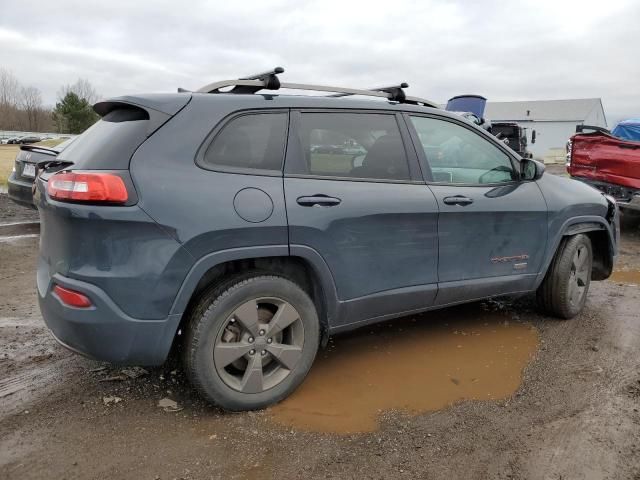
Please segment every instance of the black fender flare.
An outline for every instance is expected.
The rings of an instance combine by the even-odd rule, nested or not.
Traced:
[[[206,255],[199,259],[190,269],[180,287],[170,310],[170,314],[182,315],[185,311],[198,284],[208,270],[216,266],[231,261],[270,257],[297,257],[305,260],[319,280],[326,310],[327,323],[331,326],[337,314],[338,298],[333,277],[326,263],[320,254],[310,247],[299,245],[270,245],[268,246],[255,246],[230,249],[214,252]]]
[[[549,248],[546,253],[543,264],[535,284],[536,289],[542,283],[560,244],[564,237],[584,233],[596,231],[603,231],[607,233],[608,243],[608,254],[612,262],[617,253],[617,242],[615,232],[605,218],[600,216],[579,216],[566,219],[553,238],[548,241]]]

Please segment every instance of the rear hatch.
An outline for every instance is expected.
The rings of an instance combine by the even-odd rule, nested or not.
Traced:
[[[136,190],[129,172],[130,159],[139,146],[190,101],[190,94],[161,96],[125,97],[98,103],[93,107],[102,118],[81,135],[57,156],[39,165],[37,190],[34,201],[39,210],[41,219],[40,262],[38,270],[38,286],[42,295],[52,276],[58,274],[89,282],[107,290],[110,282],[118,282],[118,291],[126,292],[127,283],[135,277],[135,265],[131,265],[135,247],[134,237],[153,238],[163,234],[157,224],[137,206]]]

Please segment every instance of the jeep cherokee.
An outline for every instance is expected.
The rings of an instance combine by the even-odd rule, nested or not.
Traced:
[[[101,119],[51,161],[40,163],[34,199],[42,221],[37,279],[38,297],[44,320],[57,339],[67,347],[97,359],[120,364],[162,365],[173,344],[181,346],[187,376],[206,399],[231,411],[261,408],[285,398],[304,380],[318,349],[330,335],[379,321],[500,295],[535,292],[544,311],[568,320],[583,309],[591,280],[605,280],[612,271],[619,231],[616,203],[584,183],[543,173],[543,165],[520,157],[486,131],[426,100],[407,97],[402,86],[370,90],[279,83],[280,69],[244,79],[216,82],[196,92],[119,97],[94,105]],[[334,92],[331,96],[275,95],[280,88]]]

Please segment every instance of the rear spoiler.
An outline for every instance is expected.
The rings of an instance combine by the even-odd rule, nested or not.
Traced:
[[[49,155],[57,156],[60,152],[60,151],[45,147],[34,145],[21,145],[19,150],[28,151],[32,151],[37,153],[41,153]]]
[[[124,107],[135,107],[140,108],[150,113],[151,110],[172,116],[179,112],[191,99],[191,94],[182,94],[149,94],[130,96],[122,96],[98,102],[93,106],[94,111],[103,117],[113,110]]]
[[[584,133],[584,130],[590,130],[594,132],[598,132],[606,134],[611,135],[611,133],[608,129],[601,127],[597,126],[583,125],[576,125],[576,133]]]
[[[112,121],[117,122],[133,120],[148,120],[146,136],[149,137],[159,128],[189,103],[191,99],[191,94],[147,94],[149,95],[131,96],[124,96],[98,102],[93,107],[94,111],[106,121]],[[113,111],[115,116],[124,110],[124,114],[111,119],[108,117]]]

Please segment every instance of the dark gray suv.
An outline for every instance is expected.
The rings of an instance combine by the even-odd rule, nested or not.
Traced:
[[[42,221],[37,285],[43,318],[57,339],[71,349],[116,364],[162,365],[173,345],[181,347],[187,373],[195,387],[210,401],[230,410],[258,409],[283,399],[301,383],[312,364],[318,348],[332,334],[387,319],[499,295],[537,291],[542,309],[563,319],[574,317],[584,306],[590,281],[606,279],[612,271],[619,233],[616,203],[583,183],[543,173],[543,165],[520,157],[479,127],[424,100],[407,97],[401,87],[362,90],[280,83],[275,71],[246,79],[212,83],[198,92],[120,97],[94,105],[102,119],[51,161],[40,164],[35,199]],[[330,96],[290,96],[274,94],[280,87],[335,92]]]

